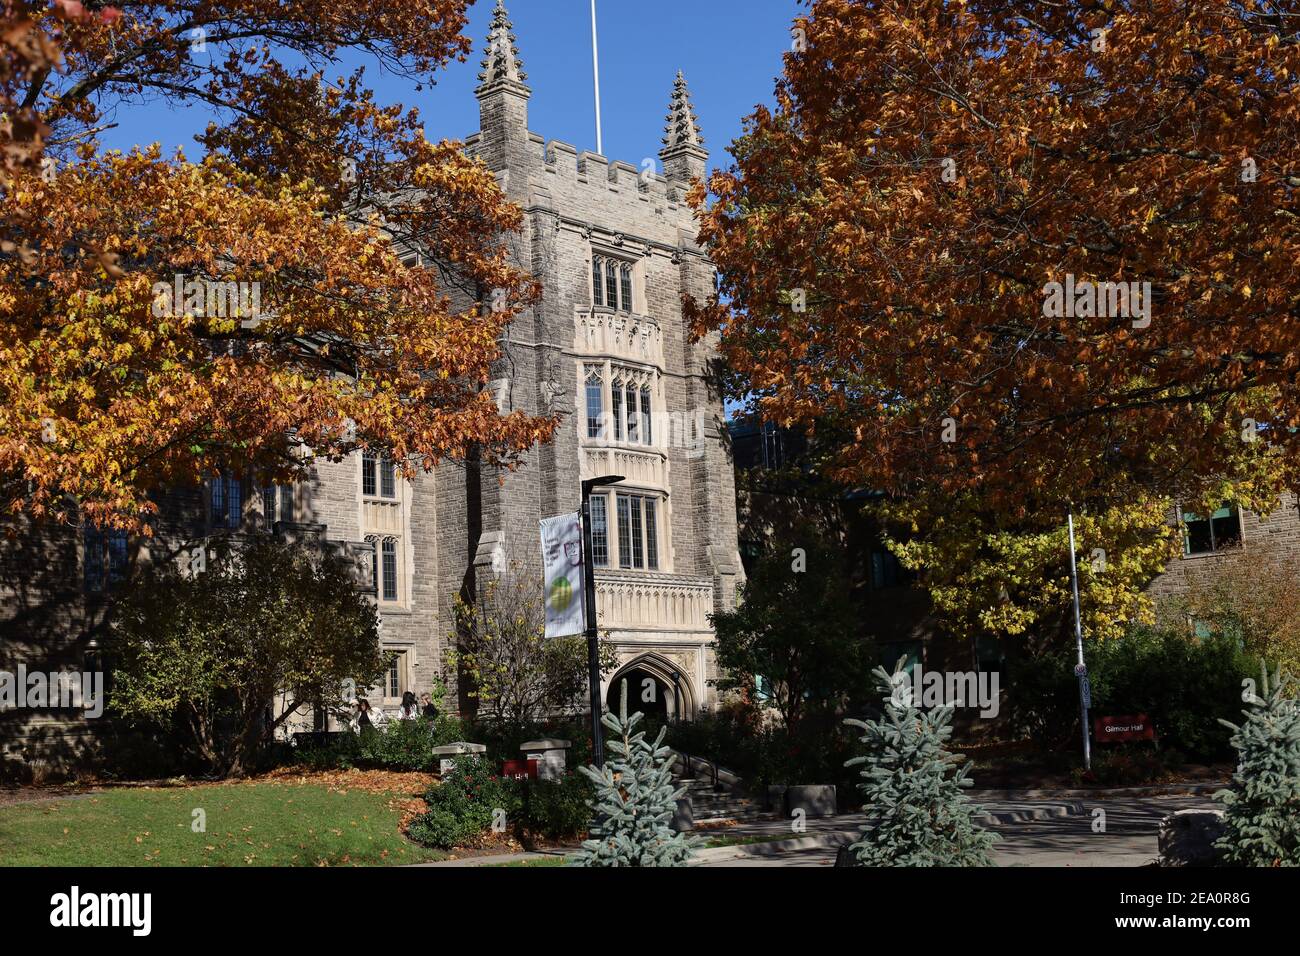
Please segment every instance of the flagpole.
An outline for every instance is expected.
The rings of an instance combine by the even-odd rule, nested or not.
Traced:
[[[596,0],[591,0],[592,45],[593,49],[593,70],[595,102],[596,138],[597,153],[604,156],[603,149],[601,121],[601,110],[599,76],[598,46],[596,16]]]

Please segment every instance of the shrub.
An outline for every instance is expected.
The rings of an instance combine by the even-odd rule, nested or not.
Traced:
[[[1094,749],[1092,753],[1091,771],[1076,767],[1070,772],[1075,786],[1090,782],[1110,787],[1137,786],[1164,782],[1170,778],[1170,768],[1182,763],[1182,755],[1176,751],[1161,752],[1142,744],[1122,744],[1110,749]]]
[[[590,785],[577,773],[566,774],[560,781],[518,781],[497,775],[487,762],[476,756],[457,757],[451,770],[439,784],[425,791],[424,799],[429,809],[408,826],[408,836],[420,844],[445,849],[476,844],[491,830],[499,811],[504,811],[504,823],[510,831],[523,840],[533,837],[560,839],[584,834],[589,816],[588,801],[593,794]]]
[[[445,807],[437,807],[421,815],[411,822],[407,830],[408,837],[421,845],[443,849],[449,849],[467,844],[481,832],[472,821]]]
[[[524,797],[522,827],[532,835],[555,839],[585,835],[590,817],[589,801],[593,798],[594,792],[590,782],[579,773],[567,773],[558,781],[527,781],[523,786]]]
[[[1092,644],[1086,651],[1094,714],[1147,713],[1164,745],[1172,745],[1196,759],[1216,759],[1229,754],[1229,732],[1218,721],[1237,712],[1243,680],[1258,672],[1258,662],[1228,636],[1195,638],[1173,630],[1141,627],[1120,639]],[[1012,658],[1008,664],[1011,727],[1018,733],[1050,744],[1078,735],[1078,683],[1073,673],[1074,649],[1064,648],[1035,657]]]
[[[432,722],[423,717],[408,721],[391,720],[382,728],[360,735],[348,731],[333,735],[323,744],[305,743],[286,755],[285,761],[314,769],[350,769],[354,767],[400,771],[430,771],[435,769],[433,748],[465,738],[466,730],[463,722],[459,717],[442,715]]]
[[[522,802],[519,785],[514,781],[500,777],[491,770],[487,762],[476,756],[462,756],[454,760],[452,769],[439,784],[427,790],[423,796],[429,812],[416,818],[408,828],[408,835],[419,843],[445,849],[474,842],[492,828],[496,811],[504,811],[507,825],[521,816]]]

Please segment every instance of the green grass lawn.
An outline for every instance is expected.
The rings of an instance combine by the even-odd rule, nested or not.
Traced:
[[[445,854],[415,846],[399,834],[400,813],[387,805],[391,797],[357,790],[332,791],[323,785],[261,781],[240,784],[115,790],[50,802],[0,807],[0,866],[47,865],[98,866],[254,866],[387,865],[442,859]],[[206,832],[193,832],[197,809],[206,815]]]

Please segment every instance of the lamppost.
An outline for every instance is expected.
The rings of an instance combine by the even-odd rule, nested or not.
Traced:
[[[1090,701],[1090,688],[1084,656],[1076,559],[1074,528],[1071,508],[1067,515],[1070,552],[1070,567],[1072,586],[1077,658],[1077,663],[1074,670],[1079,686],[1083,752],[1085,770],[1091,770],[1089,715]]]
[[[594,764],[600,769],[604,761],[601,721],[600,668],[595,595],[592,527],[590,509],[590,498],[594,488],[624,481],[624,476],[608,475],[581,481],[581,507],[584,573],[584,607],[588,656],[593,749]],[[605,517],[608,522],[608,509]]]

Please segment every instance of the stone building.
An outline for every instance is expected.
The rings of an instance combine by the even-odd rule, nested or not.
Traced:
[[[151,551],[118,533],[23,525],[0,549],[0,671],[25,661],[29,668],[91,667],[112,585],[141,559],[173,559],[209,534],[280,532],[305,535],[355,552],[372,585],[382,618],[381,640],[395,662],[371,702],[395,707],[405,690],[428,691],[443,676],[457,595],[472,600],[495,575],[541,574],[539,519],[579,509],[581,479],[617,473],[626,479],[592,498],[598,622],[617,652],[621,668],[606,680],[605,695],[624,677],[656,683],[661,709],[691,715],[716,704],[709,613],[733,605],[743,573],[737,547],[734,479],[720,397],[711,385],[712,340],[692,341],[682,319],[682,294],[708,295],[714,268],[695,241],[696,225],[684,197],[691,179],[705,175],[707,155],[682,74],[673,83],[659,171],[612,160],[528,130],[529,86],[505,7],[497,2],[477,91],[482,122],[465,147],[495,172],[503,191],[526,212],[523,231],[511,240],[518,260],[543,286],[540,301],[511,322],[491,384],[501,410],[564,416],[554,441],[531,450],[517,471],[503,474],[473,462],[449,463],[407,482],[387,462],[358,453],[341,462],[315,461],[309,479],[292,488],[260,488],[245,479],[214,479],[204,488],[168,493]],[[79,740],[87,728],[64,714],[9,714],[0,714],[0,749],[55,749],[54,742]]]

